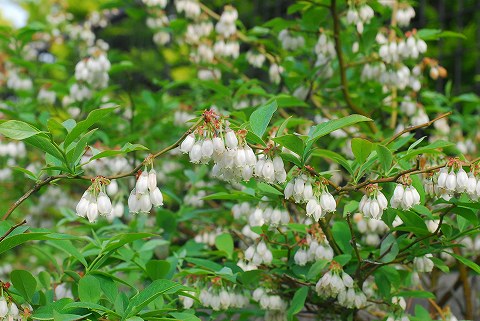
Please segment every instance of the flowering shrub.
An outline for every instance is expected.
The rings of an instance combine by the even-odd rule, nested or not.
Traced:
[[[115,0],[65,6],[58,2],[43,1],[47,6],[28,4],[39,19],[19,29],[1,28],[1,67],[0,178],[2,190],[0,319],[11,320],[258,320],[300,320],[308,317],[323,320],[450,320],[479,318],[478,296],[469,284],[479,271],[480,162],[478,156],[479,98],[473,94],[451,95],[449,82],[444,94],[430,90],[437,79],[447,77],[447,72],[427,49],[442,37],[463,37],[456,33],[430,29],[415,30],[409,27],[416,10],[405,0],[356,1],[299,1],[292,4],[285,15],[248,28],[234,5],[216,6],[193,0]],[[441,286],[453,277],[455,289],[463,287],[462,304],[452,304],[453,291]]]

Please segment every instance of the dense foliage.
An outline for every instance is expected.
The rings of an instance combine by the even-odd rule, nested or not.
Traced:
[[[311,0],[294,2],[283,15],[248,28],[242,23],[235,5],[193,0],[98,1],[57,1],[25,2],[32,16],[27,27],[1,29],[0,80],[0,179],[2,220],[0,224],[1,281],[0,319],[10,320],[262,320],[292,320],[308,318],[323,320],[450,320],[479,318],[478,295],[469,284],[480,271],[480,240],[479,231],[480,165],[478,155],[479,97],[474,94],[451,95],[451,81],[441,93],[432,89],[439,78],[448,79],[447,71],[428,49],[442,38],[465,38],[462,34],[436,29],[410,29],[415,10],[407,0]],[[250,3],[241,1],[240,17],[249,15]],[[450,307],[456,289],[462,287],[460,303]],[[442,284],[455,279],[452,291]]]

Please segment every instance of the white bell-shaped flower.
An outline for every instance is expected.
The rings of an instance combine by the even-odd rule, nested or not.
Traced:
[[[148,189],[148,180],[149,182],[148,176],[148,172],[144,170],[138,178],[135,187],[136,191],[141,194],[146,193]]]
[[[97,197],[97,204],[98,212],[102,215],[110,215],[110,214],[112,211],[112,204],[108,195],[103,192],[100,192]]]
[[[180,146],[180,151],[183,153],[189,153],[194,145],[195,143],[195,138],[194,134],[190,134],[184,139]]]

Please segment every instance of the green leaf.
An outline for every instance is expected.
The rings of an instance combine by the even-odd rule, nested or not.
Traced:
[[[249,120],[251,128],[253,133],[260,137],[262,137],[265,132],[268,125],[273,115],[277,109],[277,104],[275,100],[274,100],[267,105],[262,106],[256,109],[251,115]]]
[[[352,238],[348,224],[344,221],[336,221],[333,226],[332,228],[332,232],[335,240],[339,246],[342,251],[347,254],[351,253],[353,249],[351,243],[350,245],[351,236]]]
[[[278,136],[280,137],[273,138],[273,141],[280,145],[285,147],[291,151],[302,157],[304,152],[304,142],[298,135],[288,134],[289,135]]]
[[[56,248],[69,254],[75,258],[86,267],[88,264],[83,256],[72,243],[71,241],[67,240],[53,240],[46,242],[50,245],[55,247]]]
[[[234,244],[233,239],[231,235],[227,233],[226,233],[218,235],[215,239],[215,246],[216,246],[218,250],[223,251],[227,254],[228,258],[231,258],[233,254]]]
[[[125,314],[123,320],[127,318],[135,315],[143,309],[147,305],[158,297],[164,294],[173,294],[185,288],[183,286],[173,281],[161,279],[163,280],[157,280],[153,282],[146,288],[130,299],[129,303],[125,311]]]
[[[118,107],[111,107],[109,108],[102,108],[94,110],[90,112],[85,120],[78,122],[75,126],[67,135],[64,142],[64,146],[67,147],[77,138],[89,128],[117,108]]]
[[[323,149],[314,149],[312,153],[312,156],[325,158],[336,161],[337,162],[348,171],[350,175],[354,176],[354,172],[347,159],[341,155],[335,152],[329,150]]]
[[[155,280],[165,278],[169,272],[171,267],[171,265],[168,261],[164,260],[150,260],[146,265],[146,269],[147,275],[151,278],[149,279]]]
[[[386,173],[390,171],[392,164],[393,159],[393,155],[391,151],[386,147],[382,145],[378,144],[376,147],[376,149],[379,161],[382,166],[384,172]]]
[[[364,163],[372,151],[374,146],[375,145],[371,142],[367,140],[360,138],[353,138],[351,142],[352,151],[355,157],[359,164],[360,164]]]
[[[384,256],[380,259],[381,262],[386,263],[393,261],[395,259],[399,252],[399,247],[396,238],[392,235],[394,234],[389,234],[383,241],[381,244],[380,251],[380,256]]]
[[[319,138],[324,136],[336,130],[361,122],[373,121],[369,118],[358,114],[354,114],[343,118],[332,120],[325,122],[313,127],[308,136],[310,136],[306,143],[312,143],[319,139]]]
[[[31,302],[34,294],[36,290],[37,282],[31,273],[25,270],[15,270],[11,272],[10,277],[12,283],[16,290],[21,294],[23,298],[29,302]]]
[[[87,275],[80,279],[78,286],[78,291],[79,297],[82,302],[97,303],[99,302],[101,294],[101,290],[100,283],[96,277],[89,275]]]
[[[25,139],[25,142],[33,146],[38,148],[46,153],[51,155],[57,159],[61,162],[64,161],[62,153],[59,150],[50,140],[47,135],[43,134],[39,135],[37,135],[29,137]]]
[[[265,183],[261,182],[259,183],[257,183],[257,187],[260,195],[265,194],[269,194],[274,195],[281,196],[284,194],[275,188]]]
[[[409,291],[402,291],[396,294],[396,296],[406,297],[409,298],[413,297],[416,298],[435,299],[435,295],[433,293],[426,291],[413,290]]]
[[[474,262],[462,256],[458,255],[454,253],[448,252],[444,252],[447,253],[462,263],[470,268],[478,274],[480,274],[480,266]]]
[[[305,304],[305,301],[307,297],[309,291],[308,287],[305,286],[300,288],[295,292],[289,308],[287,312],[288,320],[291,321],[293,320],[293,316],[301,312]]]
[[[458,38],[467,39],[465,35],[461,33],[450,31],[443,31],[439,29],[422,29],[417,32],[417,36],[422,39],[425,40],[437,40],[443,38]]]
[[[331,263],[327,260],[323,259],[319,259],[311,266],[307,274],[307,279],[312,280],[318,280],[318,277],[322,270],[326,267],[328,263]]]
[[[9,120],[0,124],[0,133],[6,137],[17,140],[23,140],[32,136],[34,136],[40,133],[40,131],[27,123],[21,121],[15,120]]]

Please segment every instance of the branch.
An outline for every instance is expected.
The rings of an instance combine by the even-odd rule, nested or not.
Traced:
[[[18,223],[7,230],[7,231],[4,235],[0,237],[0,242],[2,241],[9,235],[17,228],[25,224],[26,224],[26,220],[21,221],[23,222]]]
[[[346,67],[343,56],[342,50],[342,46],[340,36],[340,23],[338,14],[336,8],[336,0],[332,0],[331,3],[330,9],[333,19],[334,38],[335,44],[335,48],[339,64],[341,82],[342,86],[342,92],[345,100],[349,108],[354,112],[361,115],[368,117],[369,115],[361,108],[353,103],[349,93],[348,84],[346,73]],[[378,129],[374,122],[368,122],[368,125],[372,133],[377,133]]]
[[[6,220],[16,208],[20,205],[33,194],[38,191],[44,186],[55,180],[68,179],[74,179],[91,180],[95,178],[95,176],[69,176],[65,174],[60,175],[48,176],[36,184],[16,201],[10,207],[4,215],[3,214],[2,220]],[[149,159],[154,159],[162,155],[179,146],[185,138],[197,128],[203,120],[203,116],[183,134],[176,142],[171,145],[152,155]],[[144,165],[146,160],[144,160],[132,170],[128,172],[110,176],[104,177],[110,180],[117,179],[130,176],[134,176]]]
[[[452,112],[448,112],[448,113],[443,114],[433,119],[428,122],[415,126],[413,126],[406,128],[400,132],[396,134],[390,138],[386,141],[385,145],[387,145],[396,139],[404,134],[414,130],[419,129],[425,127],[427,127],[431,125],[436,121],[440,119],[444,118],[452,114]]]

